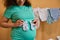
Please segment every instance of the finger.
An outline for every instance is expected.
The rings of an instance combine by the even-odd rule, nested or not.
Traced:
[[[19,20],[15,23],[19,23],[20,25],[21,21]]]
[[[17,23],[20,23],[20,20],[17,20]]]
[[[22,24],[18,25],[20,26],[24,25]]]
[[[23,22],[22,20],[18,20],[18,21]]]
[[[23,20],[20,21],[23,22]]]

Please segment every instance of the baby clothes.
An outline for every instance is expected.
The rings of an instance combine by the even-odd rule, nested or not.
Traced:
[[[48,13],[48,9],[51,9],[49,8],[34,8],[34,12],[38,18],[39,17],[41,20],[42,21],[47,21]],[[37,14],[38,14],[38,15],[37,16]]]
[[[34,30],[36,26],[32,21],[30,21],[31,27],[30,26],[31,30]]]
[[[55,21],[57,21],[59,17],[59,8],[50,8],[50,13],[54,20]]]
[[[36,15],[36,17],[38,13],[38,17],[42,20],[40,21],[46,21],[48,16],[48,10],[46,10],[50,8],[34,8],[34,12]]]
[[[59,19],[60,17],[60,7],[59,9]]]
[[[26,31],[29,29],[28,26],[28,22],[26,20],[23,24],[23,30]]]
[[[51,24],[52,23],[58,20],[59,16],[59,8],[51,8],[49,9],[48,10],[48,14],[47,23]]]
[[[28,21],[24,21],[23,25],[23,29],[24,31],[28,31],[29,30],[28,23]],[[30,29],[33,30],[35,29],[36,25],[31,21],[29,22],[30,24]]]
[[[49,8],[41,8],[38,10],[41,21],[46,21],[48,16],[48,12],[47,9]]]
[[[53,23],[54,19],[53,21],[53,18],[50,13],[50,10],[48,8],[48,12],[47,23],[49,24]]]

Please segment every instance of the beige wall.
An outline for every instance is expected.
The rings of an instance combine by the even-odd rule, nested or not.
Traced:
[[[36,39],[39,40],[47,40],[49,38],[54,38],[55,39],[57,35],[60,35],[60,31],[59,33],[60,29],[60,26],[59,28],[60,24],[60,20],[58,20],[58,21],[52,24],[48,24],[45,22],[41,22],[41,26],[40,27],[37,31],[37,35]],[[52,8],[56,7],[54,8],[58,8],[59,7],[60,9],[60,0],[30,0],[32,4],[33,7],[38,7],[38,6],[42,8],[46,8],[47,7]],[[10,32],[10,28],[1,28],[0,26],[0,40],[10,40],[10,34],[9,36]],[[2,0],[0,0],[0,18],[1,18],[5,9],[2,3]]]
[[[38,6],[42,8],[47,8],[45,7],[54,8],[55,7],[56,8],[60,7],[60,0],[30,0],[33,6],[34,7],[38,7]]]

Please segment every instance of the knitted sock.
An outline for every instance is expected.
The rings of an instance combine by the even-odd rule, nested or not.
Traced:
[[[28,25],[27,21],[24,21],[23,26],[23,30],[26,31],[29,29],[28,26]]]
[[[35,26],[35,25],[31,20],[30,22],[31,26],[31,30],[34,30]]]

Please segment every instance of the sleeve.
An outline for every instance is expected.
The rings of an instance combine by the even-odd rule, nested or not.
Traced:
[[[13,10],[12,10],[8,8],[9,9],[6,9],[3,16],[9,19],[10,19],[13,13],[14,13]]]

